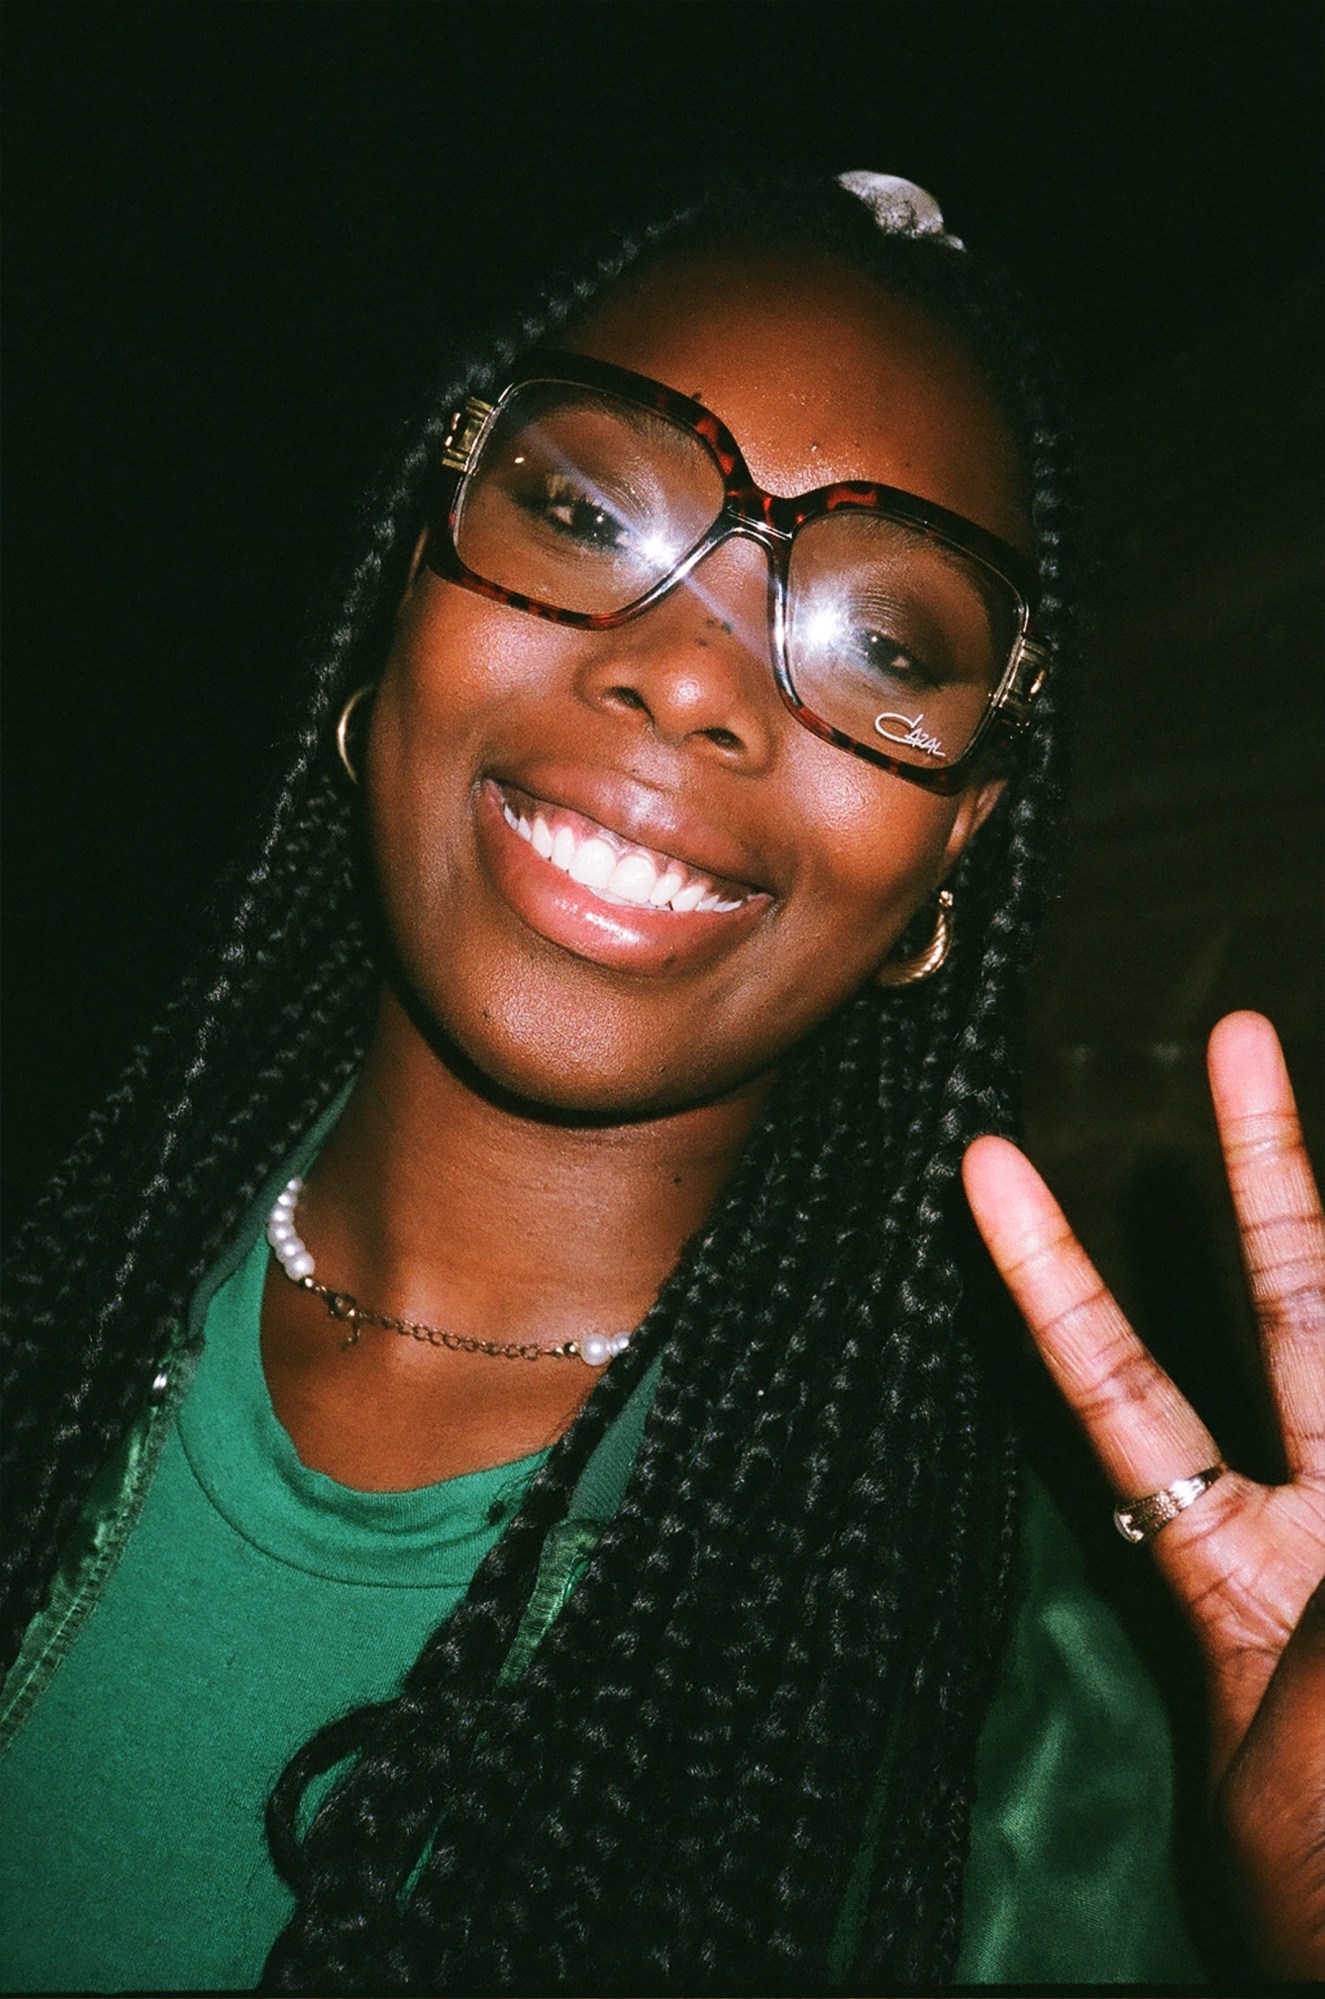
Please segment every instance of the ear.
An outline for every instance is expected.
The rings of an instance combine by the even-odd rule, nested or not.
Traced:
[[[421,528],[415,543],[402,596],[407,595],[417,580],[422,565],[430,531],[429,523],[425,523]]]
[[[426,522],[418,534],[412,552],[405,580],[394,610],[395,622],[399,622],[409,606],[424,568],[424,560],[429,534],[429,529]]]
[[[946,880],[956,866],[967,846],[993,810],[1004,790],[1007,780],[1002,776],[991,776],[971,785],[961,796],[957,812],[944,849],[941,880]]]

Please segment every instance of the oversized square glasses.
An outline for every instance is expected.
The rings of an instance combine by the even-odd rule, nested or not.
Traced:
[[[1033,572],[1016,550],[961,516],[900,490],[869,482],[841,482],[792,497],[776,497],[755,484],[731,432],[700,403],[650,379],[584,356],[535,352],[493,402],[470,397],[453,417],[441,454],[446,482],[425,555],[435,572],[496,601],[566,625],[599,631],[634,619],[691,576],[709,553],[734,535],[756,541],[768,555],[771,658],[778,691],[797,720],[825,740],[912,783],[946,794],[960,790],[992,731],[1014,732],[1026,724],[1047,660],[1032,636]]]

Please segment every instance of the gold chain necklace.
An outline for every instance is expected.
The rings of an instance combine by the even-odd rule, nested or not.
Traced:
[[[535,1342],[496,1342],[458,1333],[368,1308],[350,1293],[331,1288],[316,1278],[313,1258],[295,1228],[294,1215],[303,1182],[297,1175],[286,1184],[271,1210],[266,1229],[267,1240],[290,1281],[321,1298],[329,1315],[347,1327],[342,1350],[358,1343],[362,1325],[377,1327],[434,1347],[513,1360],[579,1359],[592,1368],[602,1367],[629,1344],[630,1332],[609,1335],[594,1333],[546,1347]]]

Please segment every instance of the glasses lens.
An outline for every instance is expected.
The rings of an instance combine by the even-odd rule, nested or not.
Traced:
[[[468,569],[490,582],[553,607],[583,614],[617,613],[644,596],[691,552],[716,519],[725,497],[721,472],[697,436],[655,412],[607,393],[552,381],[523,385],[505,402],[461,488],[453,532],[457,554]]]
[[[804,524],[790,554],[787,621],[787,667],[798,700],[815,715],[852,739],[901,761],[935,769],[956,762],[971,744],[1007,668],[1025,614],[1019,597],[997,573],[922,530],[867,512],[842,509]]]

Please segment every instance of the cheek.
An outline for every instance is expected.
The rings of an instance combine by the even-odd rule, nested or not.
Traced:
[[[406,829],[428,827],[430,841],[445,837],[439,822],[449,815],[457,783],[466,790],[494,721],[510,714],[547,676],[547,628],[446,585],[426,570],[419,574],[403,604],[375,697],[368,751],[370,809],[381,862],[388,865]]]
[[[498,607],[473,594],[448,585],[424,569],[416,579],[399,612],[392,644],[382,673],[377,708],[397,712],[413,731],[412,740],[427,740],[429,729],[453,732],[505,694],[513,695],[546,674],[547,647],[556,630],[543,622]]]
[[[938,796],[810,739],[810,749],[824,753],[816,757],[812,807],[806,811],[804,840],[816,872],[815,890],[824,907],[839,917],[843,929],[869,939],[864,955],[873,950],[885,951],[942,878],[963,800]]]
[[[476,687],[488,678],[478,663],[489,655],[453,631],[451,619],[437,616],[436,587],[424,571],[403,604],[374,699],[365,759],[364,784],[376,873],[394,930],[409,910],[434,912],[443,889],[460,820],[454,806],[464,785],[462,751],[472,733],[477,712]]]

